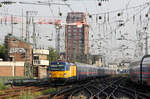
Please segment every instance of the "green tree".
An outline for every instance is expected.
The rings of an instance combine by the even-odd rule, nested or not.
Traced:
[[[0,7],[2,7],[2,4],[0,2]]]
[[[5,46],[1,44],[0,45],[0,58],[3,58],[4,60],[5,56]]]
[[[58,54],[53,48],[49,48],[49,54],[48,58],[50,63],[57,60],[58,56]]]

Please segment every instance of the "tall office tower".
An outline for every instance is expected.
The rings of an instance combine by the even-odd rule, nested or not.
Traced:
[[[88,38],[89,34],[89,28],[86,22],[86,17],[85,13],[81,12],[69,12],[66,21],[67,22],[65,30],[66,37],[65,38],[66,54],[66,59],[70,61],[80,61],[85,60],[83,59],[87,56],[88,52],[88,48],[89,36]]]

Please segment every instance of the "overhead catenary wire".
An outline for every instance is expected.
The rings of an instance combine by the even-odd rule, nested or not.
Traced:
[[[150,6],[148,5],[144,7],[139,11],[134,15],[136,16],[148,7]],[[128,19],[124,22],[126,24],[128,22],[132,19],[132,17]],[[113,32],[123,27],[118,27],[112,31],[110,32]],[[108,34],[109,36],[109,33]]]
[[[150,2],[146,2],[146,3],[140,5],[129,7],[126,9],[127,8],[121,9],[113,10],[100,13],[94,13],[92,14],[91,12],[91,15],[98,15],[105,14],[110,13],[108,14],[115,13],[121,11],[133,9],[147,5],[149,5],[150,3]],[[20,16],[21,18],[21,15],[11,14],[7,14],[5,15],[9,15],[12,16],[10,15],[16,16]],[[49,16],[34,16],[37,17],[51,17]],[[56,16],[54,17],[58,17],[60,16]],[[1,11],[0,13],[2,14]],[[25,15],[24,17],[26,17]],[[65,15],[64,17],[66,17]],[[62,15],[62,17],[63,17],[63,16]]]
[[[100,13],[91,13],[91,15],[100,15],[110,13],[108,14],[115,13],[121,11],[133,9],[147,5],[150,5],[150,2],[146,2],[146,3],[139,5],[126,8],[114,10],[104,12]]]

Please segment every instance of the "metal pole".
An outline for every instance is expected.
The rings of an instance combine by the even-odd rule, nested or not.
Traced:
[[[27,43],[28,39],[28,11],[26,11],[26,38],[25,40]]]
[[[11,17],[11,32],[13,35],[13,14]]]
[[[55,29],[56,27],[56,49],[58,52],[59,55],[60,51],[60,27],[56,25]]]
[[[146,33],[145,44],[145,55],[148,55],[148,34],[149,33],[145,32]]]
[[[36,36],[36,29],[35,25],[36,25],[34,21],[34,17],[32,17],[33,21],[33,44],[35,49],[37,47]]]
[[[23,23],[23,8],[22,10],[22,39],[24,39],[24,36],[23,31],[24,29],[23,26],[24,28]]]

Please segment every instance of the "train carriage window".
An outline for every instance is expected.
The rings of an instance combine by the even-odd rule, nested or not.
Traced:
[[[148,69],[147,65],[143,65],[142,67],[142,71],[145,72],[149,72],[149,67]]]
[[[51,64],[50,69],[52,71],[64,71],[65,69],[65,64]]]
[[[146,59],[145,57],[142,64],[150,64],[150,57],[146,57]]]

